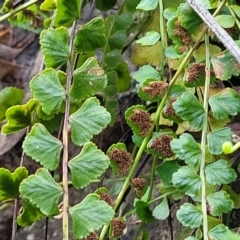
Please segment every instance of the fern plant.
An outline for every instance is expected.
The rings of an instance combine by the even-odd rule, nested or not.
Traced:
[[[222,153],[230,153],[237,148],[231,145],[233,132],[225,125],[230,121],[229,116],[236,116],[240,109],[240,100],[236,91],[231,88],[218,89],[213,85],[218,81],[225,81],[239,74],[239,59],[231,55],[231,48],[227,43],[227,51],[214,34],[214,26],[209,30],[204,23],[209,21],[208,17],[202,19],[198,8],[194,10],[191,6],[201,6],[214,13],[216,26],[226,28],[232,35],[231,39],[236,40],[236,34],[239,30],[239,7],[230,1],[213,1],[203,0],[200,4],[193,1],[176,1],[172,3],[162,0],[147,1],[147,0],[123,1],[118,13],[104,19],[97,17],[83,24],[79,21],[84,1],[46,0],[40,5],[40,11],[53,12],[53,16],[44,20],[45,29],[40,32],[40,43],[44,58],[45,69],[31,79],[30,83],[31,99],[25,104],[21,104],[23,96],[20,90],[11,88],[0,91],[0,99],[4,104],[2,119],[7,119],[1,130],[2,134],[10,134],[28,127],[28,132],[22,144],[24,153],[42,166],[35,174],[28,175],[28,170],[22,165],[12,173],[4,168],[0,168],[0,201],[19,201],[23,209],[15,221],[21,226],[29,226],[41,218],[62,215],[63,240],[67,240],[71,231],[75,239],[104,239],[107,233],[112,240],[121,237],[127,227],[126,221],[129,215],[136,214],[142,223],[150,223],[156,219],[163,220],[169,216],[168,199],[180,199],[187,195],[192,200],[183,204],[177,212],[177,218],[184,227],[181,239],[239,239],[224,223],[221,217],[239,206],[239,199],[229,185],[237,179],[237,172],[231,167],[229,157]],[[134,105],[126,110],[125,119],[133,133],[134,150],[131,154],[123,142],[114,143],[105,153],[91,141],[94,135],[101,133],[108,125],[114,124],[118,106],[117,93],[130,90],[131,80],[127,64],[122,57],[123,52],[134,42],[131,59],[140,68],[132,75],[137,83],[137,94],[144,104]],[[69,206],[69,180],[75,189],[82,189],[101,177],[110,165],[114,174],[124,176],[124,181],[114,202],[105,187],[101,187],[74,206]],[[134,179],[134,175],[144,153],[150,155],[152,168],[149,179],[142,176]],[[136,199],[132,210],[124,215],[118,210],[130,185],[134,192]],[[117,1],[99,1],[95,5],[101,10],[111,9]],[[81,153],[70,159],[68,146],[70,141],[79,147]],[[10,1],[6,1],[1,11],[18,12],[11,6]],[[59,137],[54,136],[53,131],[49,126],[49,121],[59,127]],[[60,168],[62,172],[62,180],[59,182],[54,179],[54,171]],[[17,94],[17,100],[8,105],[3,100],[12,97]],[[18,7],[19,13],[36,2],[29,0],[29,5]],[[102,50],[102,58],[95,58],[96,49]],[[153,189],[159,187],[159,196],[153,198]],[[193,136],[194,132],[201,133],[198,141]],[[147,233],[139,231],[143,239],[147,239]],[[155,177],[161,181],[160,186],[154,184]],[[238,50],[239,42],[233,40],[234,47]],[[69,215],[74,225],[69,229]],[[97,99],[100,93],[103,99],[103,104]],[[12,16],[7,13],[1,19]]]

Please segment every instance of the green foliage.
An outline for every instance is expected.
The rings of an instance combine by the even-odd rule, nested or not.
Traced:
[[[179,116],[184,120],[189,121],[190,125],[191,125],[198,130],[201,130],[203,126],[203,123],[205,115],[203,106],[199,103],[198,99],[191,93],[187,92],[183,93],[173,104],[173,106],[178,116]]]
[[[30,226],[37,221],[44,217],[43,213],[34,205],[28,200],[24,199],[22,199],[22,209],[23,207],[22,213],[18,216],[17,221],[18,225],[19,225],[22,227]]]
[[[56,9],[56,2],[53,0],[45,0],[42,4],[41,2],[40,8],[41,10],[48,11],[52,11]]]
[[[138,216],[142,221],[146,223],[150,223],[153,222],[154,218],[152,214],[152,212],[149,208],[149,207],[148,203],[147,203],[143,201],[139,200],[140,201],[137,201],[135,205],[136,207],[136,212]]]
[[[211,61],[214,71],[216,77],[221,80],[227,80],[231,78],[231,76],[238,76],[239,74],[240,66],[235,59],[229,52],[230,51],[226,50],[216,55],[211,58]],[[240,45],[240,43],[238,40],[237,44]]]
[[[208,148],[210,153],[213,154],[218,155],[222,153],[222,147],[221,147],[223,143],[227,141],[231,141],[232,139],[232,133],[231,129],[226,127],[226,128],[219,129],[215,131],[211,132],[207,135],[208,143]]]
[[[76,69],[73,74],[73,82],[72,87],[70,92],[72,100],[77,101],[85,100],[86,98],[95,94],[101,91],[103,91],[107,84],[107,77],[104,71],[101,67],[99,67],[97,60],[94,58],[90,58],[86,60],[81,67]]]
[[[13,87],[7,87],[0,91],[0,121],[2,121],[5,117],[5,113],[7,109],[15,105],[17,105],[21,104],[23,100],[24,94],[23,90]]]
[[[72,132],[71,135],[72,141],[77,145],[81,146],[85,144],[87,142],[95,135],[99,133],[110,123],[111,119],[111,117],[109,113],[102,107],[97,99],[98,98],[93,97],[87,99],[78,111],[70,115],[69,119],[71,127]]]
[[[201,179],[191,168],[184,166],[180,168],[179,168],[177,172],[174,173],[172,179],[174,186],[176,186],[179,190],[192,197],[194,197],[199,196],[201,184]],[[188,176],[187,178],[185,177]]]
[[[25,29],[32,32],[39,34],[43,29],[43,20],[46,16],[46,12],[41,11],[38,4],[31,4],[31,5],[13,15],[11,15],[8,19],[11,24],[12,25],[19,28]],[[12,10],[13,9],[9,10],[12,11]]]
[[[69,209],[69,212],[72,217],[73,223],[73,233],[76,238],[82,238],[87,236],[92,232],[99,229],[102,225],[107,224],[110,222],[114,215],[114,212],[110,206],[105,202],[100,200],[97,194],[89,194],[83,201]],[[91,210],[91,214],[89,214],[89,210]]]
[[[68,32],[67,28],[63,27],[60,27],[56,29],[50,29],[42,31],[41,35],[40,36],[40,43],[42,51],[44,55],[44,59],[46,67],[51,67],[56,68],[66,63],[69,57],[69,51],[68,40],[69,42]]]
[[[171,185],[172,183],[172,177],[173,173],[177,172],[177,171],[180,167],[180,166],[177,161],[166,161],[161,164],[161,165],[156,168],[156,171],[163,183],[167,185]]]
[[[179,158],[182,160],[185,160],[186,164],[194,168],[198,168],[200,162],[201,156],[202,155],[201,150],[199,146],[193,137],[189,134],[185,133],[180,136],[180,139],[173,139],[171,143],[171,147],[173,151],[177,156]]]
[[[216,240],[220,240],[224,239],[224,236],[226,236],[230,234],[231,236],[231,232],[224,224],[220,224],[218,225],[214,228],[209,231],[209,235],[211,238],[215,238]],[[231,239],[229,238],[228,238],[229,240]],[[225,239],[227,240],[227,238]]]
[[[234,26],[235,22],[234,17],[230,15],[219,15],[215,17],[215,21],[216,20],[218,24],[224,28],[230,28]]]
[[[213,185],[228,184],[236,179],[237,176],[235,171],[231,168],[227,161],[221,159],[211,164],[207,165],[205,170],[206,174],[206,178],[209,184]],[[224,168],[224,172],[223,170]]]
[[[30,203],[36,205],[44,215],[49,216],[57,215],[59,212],[58,204],[60,196],[62,195],[62,189],[60,185],[55,182],[51,175],[46,169],[41,168],[33,175],[31,175],[21,183],[19,190],[22,197],[30,201]]]
[[[87,186],[88,184],[102,175],[109,165],[110,162],[108,157],[92,143],[90,142],[84,145],[82,150],[81,153],[69,161],[68,165],[72,173],[72,178],[73,186],[78,189],[78,188],[82,188]]]
[[[169,213],[169,208],[167,198],[164,198],[161,203],[154,208],[152,213],[155,218],[160,220],[164,220],[168,217],[170,212]]]
[[[8,134],[16,132],[21,130],[29,126],[32,122],[33,113],[36,108],[37,103],[35,99],[30,99],[26,104],[22,105],[16,105],[11,107],[6,111],[6,115],[7,123],[2,127],[1,132],[4,134]]]
[[[159,80],[160,78],[159,72],[154,69],[154,68],[149,65],[145,65],[141,67],[134,73],[133,78],[142,85],[145,80],[150,79]]]
[[[207,196],[207,200],[209,204],[210,208],[210,211],[211,215],[215,216],[219,216],[224,213],[227,213],[233,209],[234,205],[234,204],[229,195],[224,191],[220,191],[215,193],[214,193]]]
[[[55,70],[50,68],[50,69],[47,68],[41,73],[37,75],[31,80],[30,84],[30,88],[34,98],[40,102],[43,112],[49,115],[53,113],[59,113],[60,111],[61,105],[63,101],[65,98],[65,94],[66,94],[64,89],[60,83],[58,76]]]
[[[141,0],[139,4],[137,5],[136,9],[140,9],[144,11],[148,11],[153,10],[157,7],[158,1],[156,0],[149,0],[151,1],[145,0]]]
[[[217,119],[220,120],[225,118],[229,116],[227,115],[235,116],[240,110],[240,98],[236,92],[233,89],[227,88],[225,89],[219,93],[213,96],[209,99],[209,103],[213,112],[213,116]],[[227,106],[226,104],[227,102]]]
[[[0,168],[0,201],[9,201],[15,199],[18,195],[19,191],[19,187],[22,181],[28,176],[28,172],[26,168],[22,167],[18,167],[12,174],[9,170],[2,168]]]
[[[163,98],[168,89],[168,84],[164,82],[160,81],[156,81],[153,79],[147,79],[147,80],[143,82],[142,86],[139,87],[138,92],[139,97],[143,100],[148,101],[154,102],[158,101]]]
[[[52,136],[42,124],[38,123],[37,123],[32,127],[31,131],[26,137],[23,143],[23,149],[26,154],[26,155],[31,156],[34,161],[40,162],[41,165],[50,170],[54,170],[59,166],[60,160],[60,156],[62,149],[62,142],[60,141],[56,138]]]
[[[82,52],[86,53],[86,52],[95,50],[97,48],[105,47],[104,46],[106,42],[105,29],[104,22],[102,18],[97,17],[93,19],[89,22],[81,27],[81,29],[77,32],[76,37],[74,42],[74,46],[77,52],[82,53]]]
[[[145,36],[137,40],[136,43],[140,44],[144,46],[153,45],[157,43],[157,42],[160,38],[160,37],[159,33],[154,31],[149,31],[151,32],[147,32]]]
[[[82,4],[82,0],[72,0],[66,1],[62,0],[58,0],[56,3],[56,8],[57,8],[54,24],[57,27],[64,26],[69,27],[72,25],[73,21],[78,19],[80,16],[80,5]]]
[[[99,10],[106,11],[112,8],[113,8],[117,1],[118,0],[110,0],[106,2],[107,1],[101,0],[96,0],[96,6]]]
[[[23,167],[18,168],[12,173],[5,168],[0,168],[0,201],[10,201],[18,199],[22,210],[14,220],[22,227],[29,226],[44,217],[57,216],[60,212],[63,222],[62,228],[64,240],[68,240],[70,231],[76,239],[90,238],[101,228],[98,235],[101,240],[108,234],[111,239],[120,238],[122,233],[115,235],[113,216],[120,216],[126,223],[130,214],[134,214],[143,222],[149,224],[157,219],[162,220],[167,218],[170,212],[168,202],[182,199],[186,195],[191,198],[191,203],[184,203],[177,212],[177,218],[185,228],[179,239],[213,239],[230,240],[238,237],[219,221],[224,213],[231,215],[232,208],[239,208],[239,197],[229,185],[237,179],[237,169],[231,167],[229,157],[221,155],[231,153],[238,148],[240,144],[232,145],[232,136],[235,132],[225,125],[240,112],[240,100],[237,90],[232,88],[218,89],[219,79],[223,81],[239,75],[239,64],[225,47],[229,42],[220,43],[212,30],[209,31],[211,45],[202,20],[186,1],[128,0],[121,1],[111,0],[107,1],[97,0],[95,6],[101,11],[109,11],[112,15],[105,17],[106,13],[99,12],[98,17],[92,18],[90,10],[88,16],[82,15],[83,8],[89,1],[46,0],[36,4],[33,0],[15,7],[15,2],[6,0],[1,10],[4,14],[0,17],[2,21],[9,11],[9,21],[19,26],[38,32],[44,26],[48,29],[41,31],[40,44],[44,57],[45,68],[30,81],[31,99],[23,106],[23,91],[12,87],[3,89],[0,93],[0,120],[3,134],[10,134],[28,127],[28,133],[22,145],[24,153],[43,166],[32,175],[28,176],[28,171]],[[211,0],[198,0],[197,4],[202,4],[212,15],[217,7],[216,21],[236,39],[239,32],[239,24],[240,8],[231,1],[223,7],[225,1]],[[109,125],[113,126],[113,135],[118,135],[115,123],[119,123],[118,116],[125,115],[126,121],[133,133],[132,140],[135,146],[129,145],[125,135],[123,141],[112,144],[105,155],[99,142],[90,142],[93,137],[101,133]],[[82,201],[75,205],[68,190],[69,184],[79,191],[89,192],[87,186],[96,181],[112,189],[100,188],[87,195]],[[136,209],[132,209],[123,216],[120,210],[130,187],[138,198],[132,205]],[[148,156],[149,171],[143,176],[141,170],[146,161],[144,156]],[[142,229],[134,238],[148,239],[148,233]],[[125,58],[130,51],[132,63],[140,67],[136,69]],[[71,143],[78,149],[78,154],[72,156]],[[155,172],[162,183],[156,186],[154,179]],[[70,214],[72,218],[72,227],[67,223]],[[210,83],[208,83],[206,71],[210,71]],[[113,202],[109,193],[116,195]],[[110,171],[122,177],[111,176]],[[152,194],[159,191],[159,195],[154,198]],[[105,142],[104,133],[100,138]],[[127,149],[134,149],[130,153]],[[132,77],[137,83],[132,82]]]
[[[202,219],[202,214],[200,210],[196,207],[193,205],[188,203],[184,203],[180,208],[180,209],[177,213],[177,219],[185,226],[192,228],[196,228],[200,226]]]

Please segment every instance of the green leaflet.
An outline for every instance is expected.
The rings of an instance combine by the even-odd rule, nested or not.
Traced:
[[[145,80],[150,79],[158,80],[160,79],[160,75],[158,71],[155,70],[152,66],[148,65],[145,65],[141,67],[135,72],[134,71],[133,77],[141,86]]]
[[[196,33],[199,29],[202,22],[202,20],[198,15],[191,7],[187,2],[184,3],[179,5],[178,9],[177,10],[177,14],[181,20],[181,23],[182,27],[188,30],[190,34],[192,34]]]
[[[82,0],[67,0],[69,1],[61,0],[57,0],[56,3],[57,10],[56,13],[54,24],[56,27],[63,26],[69,27],[72,25],[73,21],[77,20],[80,16],[80,5],[82,4]]]
[[[26,168],[24,167],[18,167],[12,174],[8,169],[2,168],[0,168],[0,201],[9,201],[14,199],[17,198],[19,191],[19,187],[22,181],[28,176],[28,172]]]
[[[60,112],[61,106],[65,98],[66,93],[59,80],[57,73],[54,69],[50,68],[47,68],[42,72],[34,77],[33,78],[30,83],[30,88],[34,98],[38,100],[40,103],[42,107],[43,112],[49,115]]]
[[[101,0],[96,0],[96,8],[97,8],[102,11],[106,11],[112,8],[117,2],[117,0],[107,0],[109,1]]]
[[[237,176],[235,171],[231,168],[227,161],[225,160],[220,159],[220,160],[206,166],[205,170],[206,178],[209,184],[213,185],[228,184],[232,182],[236,179]],[[224,168],[224,172],[223,170]]]
[[[179,116],[184,120],[189,121],[190,124],[194,127],[199,130],[201,130],[203,126],[205,115],[204,109],[203,107],[198,100],[192,93],[188,92],[184,92],[181,96],[176,99],[178,100],[173,103],[173,107],[175,110],[178,116]]]
[[[109,40],[109,45],[111,50],[118,49],[122,49],[127,43],[127,38],[126,31],[124,30],[120,30],[116,32],[110,36],[108,40]]]
[[[202,213],[198,208],[193,205],[188,203],[184,203],[177,212],[177,218],[183,225],[191,228],[195,228],[199,227],[202,221]]]
[[[229,239],[234,240],[231,238],[225,238],[225,236],[229,236],[229,235],[231,236],[232,235],[231,232],[228,227],[227,228],[224,224],[220,224],[218,225],[209,231],[209,237],[213,238],[211,239],[222,240],[231,240]]]
[[[58,27],[60,28],[52,29],[50,28],[41,32],[40,39],[40,43],[43,54],[46,67],[49,67],[56,68],[66,63],[69,57],[69,49],[68,40],[69,42],[68,32],[67,28],[63,27]]]
[[[137,5],[136,9],[140,9],[144,11],[148,11],[153,10],[157,7],[158,3],[158,0],[141,0],[139,4]]]
[[[231,211],[233,209],[234,205],[234,204],[230,197],[226,192],[221,190],[222,191],[216,192],[207,196],[207,200],[209,205],[210,212],[212,216],[219,216],[223,214],[223,213],[227,213]]]
[[[128,108],[126,112],[125,113],[125,118],[128,124],[136,135],[141,136],[145,136],[150,130],[152,123],[150,116],[150,115],[146,110],[145,106],[143,105],[133,105],[132,107]]]
[[[118,75],[118,79],[116,85],[116,86],[118,93],[124,92],[129,90],[131,86],[131,78],[127,63],[125,62],[120,62],[115,69]]]
[[[148,203],[144,202],[145,201],[138,200],[135,205],[136,207],[136,212],[138,216],[143,222],[148,223],[149,223],[153,222],[154,218],[152,214],[152,212],[149,208],[149,207]]]
[[[69,120],[71,127],[71,137],[73,142],[77,145],[81,146],[85,144],[87,142],[95,135],[99,133],[109,124],[111,120],[111,116],[110,113],[108,113],[104,107],[100,106],[99,100],[95,97],[91,97],[86,100],[78,111],[70,115]]]
[[[132,23],[133,19],[132,15],[131,14],[127,12],[123,12],[122,14],[116,16],[115,18],[114,25],[112,31],[112,33],[119,30],[125,30],[129,29]]]
[[[177,161],[164,161],[161,165],[156,168],[156,171],[159,176],[161,180],[166,186],[168,185],[172,185],[172,177],[173,173],[177,172],[177,170],[181,167],[178,163]]]
[[[105,28],[104,22],[102,18],[97,17],[93,19],[81,27],[77,33],[74,42],[74,46],[77,52],[81,53],[83,52],[85,53],[89,51],[93,51],[97,48],[100,48],[104,47],[106,43]]]
[[[201,150],[199,146],[195,140],[190,134],[186,133],[185,133],[181,135],[179,139],[173,139],[170,144],[173,151],[177,156],[179,158],[182,160],[185,160],[186,164],[188,164],[190,167],[197,168],[199,167],[200,160],[202,155]]]
[[[144,46],[147,46],[156,44],[159,39],[160,39],[160,35],[159,33],[154,31],[149,31],[151,32],[147,32],[145,36],[137,40],[136,43],[140,44]]]
[[[209,152],[212,154],[217,155],[222,153],[222,144],[227,141],[232,141],[232,135],[233,133],[230,128],[226,127],[224,128],[222,128],[215,131],[211,132],[207,135],[208,145]]]
[[[17,217],[17,223],[22,227],[30,226],[34,223],[40,219],[44,217],[44,216],[40,210],[28,200],[24,199],[22,199],[22,210],[21,214]]]
[[[211,56],[211,61],[216,77],[221,80],[227,80],[231,78],[231,76],[239,76],[240,66],[238,63],[228,50],[226,50],[222,52],[212,57]],[[238,46],[240,45],[240,41],[239,40],[235,42]]]
[[[34,160],[38,162],[46,168],[50,170],[54,170],[59,166],[60,158],[61,151],[63,146],[61,141],[51,135],[43,125],[39,123],[37,123],[32,127],[31,131],[26,137],[23,143],[23,149],[26,154],[26,155],[31,156]]]
[[[45,1],[41,3],[40,8],[41,10],[46,11],[54,11],[56,8],[56,1],[54,0],[45,0]]]
[[[41,168],[40,167],[35,174],[30,176],[21,183],[20,188],[20,192],[22,197],[28,200],[33,204],[37,206],[44,215],[49,216],[57,215],[59,212],[58,204],[60,196],[61,196],[63,191],[61,186],[55,182],[51,175],[46,169]]]
[[[104,173],[104,172],[108,167],[110,162],[108,156],[105,155],[101,150],[97,149],[96,145],[90,142],[84,145],[82,150],[80,154],[70,160],[68,164],[72,174],[72,178],[73,186],[76,188],[81,188],[85,187],[94,180],[95,180]]]
[[[107,84],[107,77],[104,71],[99,65],[96,59],[92,57],[85,61],[81,67],[76,69],[73,73],[73,82],[70,94],[72,99],[72,100],[77,101],[85,100],[86,98],[95,94],[98,92],[103,91]]]
[[[236,92],[232,89],[230,88],[226,88],[219,93],[210,97],[209,102],[210,105],[213,113],[214,118],[220,120],[224,119],[228,117],[228,115],[234,116],[237,115],[238,112],[240,112],[240,98]]]
[[[224,28],[230,28],[234,26],[235,22],[234,17],[231,15],[219,15],[215,16],[215,19],[220,26]]]
[[[8,134],[16,132],[21,130],[29,126],[32,122],[32,116],[37,105],[37,101],[34,99],[30,99],[26,104],[22,105],[16,105],[11,107],[6,111],[6,115],[7,123],[2,127],[1,132],[4,134]]]
[[[139,97],[144,100],[147,101],[155,102],[158,101],[163,98],[168,89],[168,83],[161,81],[157,81],[154,79],[147,79],[147,80],[143,82],[143,84],[139,87],[138,92]]]
[[[173,181],[174,186],[176,186],[179,190],[192,197],[198,197],[200,193],[201,184],[201,180],[199,176],[190,168],[186,166],[182,166],[184,167],[179,168],[177,172],[173,173],[172,181]]]
[[[169,209],[168,202],[166,197],[164,197],[161,203],[158,205],[153,209],[153,213],[152,213],[155,218],[160,220],[164,220],[168,217],[170,212],[169,213]]]
[[[2,121],[5,117],[5,113],[7,109],[15,105],[18,105],[22,103],[24,96],[24,91],[21,89],[20,89],[13,87],[6,87],[0,91],[0,121]]]
[[[73,233],[74,237],[78,238],[82,238],[86,237],[92,232],[101,228],[104,224],[108,224],[112,219],[114,215],[114,212],[110,206],[105,202],[100,200],[97,194],[89,194],[83,201],[69,209],[69,212],[72,217],[73,223]]]

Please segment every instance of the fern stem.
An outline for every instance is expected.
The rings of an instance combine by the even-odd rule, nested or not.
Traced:
[[[163,13],[163,0],[159,0],[159,12],[160,28],[161,44],[161,52],[160,57],[161,55],[160,63],[161,61],[160,70],[161,68],[160,77],[162,81],[164,77],[165,56],[166,39],[165,30],[165,25]]]
[[[40,0],[31,0],[21,5],[15,9],[12,10],[0,17],[0,22],[4,21],[5,20],[19,12],[38,2]]]
[[[68,240],[69,238],[68,214],[69,197],[68,188],[68,135],[69,123],[70,101],[70,89],[73,73],[73,44],[76,31],[77,27],[77,22],[79,21],[75,21],[73,25],[72,34],[71,32],[70,41],[70,55],[69,59],[67,63],[67,69],[66,96],[66,101],[64,118],[63,127],[63,152],[62,167],[62,171],[63,177],[62,175],[63,191],[63,201],[62,214],[63,218],[62,222],[63,226],[62,225],[63,233],[63,240]]]
[[[203,238],[204,240],[208,240],[208,227],[207,212],[206,193],[205,172],[204,173],[205,168],[205,164],[206,144],[206,140],[208,124],[208,100],[210,81],[210,63],[209,42],[209,38],[208,34],[205,35],[206,55],[206,74],[205,81],[204,96],[204,100],[203,105],[205,112],[205,116],[203,128],[202,132],[201,143],[202,156],[201,157],[200,168],[201,188],[202,189],[201,194],[201,203],[203,218]]]

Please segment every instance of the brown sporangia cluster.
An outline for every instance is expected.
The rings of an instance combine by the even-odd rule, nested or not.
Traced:
[[[115,161],[118,167],[118,175],[120,175],[126,173],[129,169],[132,163],[132,158],[130,153],[129,153],[125,150],[124,149],[112,148],[110,152],[108,154],[110,159]]]
[[[133,189],[136,194],[138,198],[141,198],[143,194],[143,191],[145,187],[146,180],[143,178],[135,178],[131,180],[131,182]]]
[[[171,98],[169,102],[164,109],[163,114],[164,118],[165,117],[177,118],[178,117],[174,108],[173,107],[173,103],[178,99],[174,98]]]
[[[143,86],[142,89],[142,91],[146,93],[152,98],[159,96],[162,96],[164,94],[168,87],[168,83],[160,81],[151,81],[153,82],[149,82],[147,86]]]
[[[187,52],[185,51],[189,48],[188,47],[192,42],[191,36],[190,35],[188,31],[181,26],[181,23],[178,19],[175,23],[175,27],[174,32],[173,30],[174,35],[178,36],[181,40],[183,44],[183,46],[178,50],[182,53]]]
[[[159,154],[164,157],[168,158],[173,156],[175,154],[172,151],[171,146],[170,148],[170,143],[173,139],[173,137],[169,135],[163,135],[153,140],[150,146],[150,149],[156,149]]]
[[[187,75],[186,82],[188,83],[196,81],[198,81],[201,74],[205,74],[205,70],[206,66],[204,63],[195,63],[191,65],[187,70],[187,73],[186,77]],[[211,76],[214,76],[215,74],[213,70],[211,70],[210,73]]]
[[[237,33],[238,35],[238,28],[235,26],[234,26],[230,28],[225,28],[226,32],[232,37],[236,35]]]
[[[114,203],[110,195],[103,191],[100,191],[98,194],[101,200],[105,201],[109,206],[113,206],[114,204]]]
[[[90,234],[88,237],[80,239],[83,240],[99,240],[99,238],[97,234],[98,233],[93,232],[91,233]]]
[[[23,13],[23,14],[27,19],[31,21],[34,28],[41,27],[43,27],[44,22],[43,21],[42,17],[38,14],[37,16],[33,11],[26,9],[24,9],[22,13]]]
[[[140,129],[140,133],[142,137],[143,136],[147,135],[152,125],[152,121],[149,113],[146,111],[142,109],[135,109],[129,117],[132,122]]]
[[[119,237],[121,237],[123,234],[123,232],[126,227],[126,222],[123,220],[119,218],[114,218],[112,221],[112,226],[113,230],[112,231],[112,235],[114,238]]]

